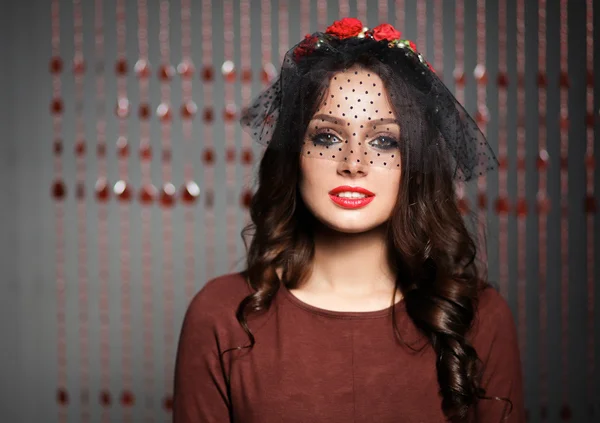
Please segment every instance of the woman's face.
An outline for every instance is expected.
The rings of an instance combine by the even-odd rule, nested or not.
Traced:
[[[382,157],[392,157],[400,164],[398,146],[400,131],[394,112],[390,106],[382,80],[374,72],[357,67],[336,74],[331,80],[325,97],[309,124],[305,136],[300,166],[301,172],[299,187],[302,198],[308,208],[319,221],[332,229],[347,233],[358,233],[370,230],[386,222],[390,217],[396,202],[400,185],[401,171],[399,164],[392,166],[387,158],[384,166]],[[328,153],[345,150],[334,159],[318,157],[318,148],[326,145]],[[363,194],[349,194],[349,191],[363,191]],[[363,160],[367,154],[372,160]]]

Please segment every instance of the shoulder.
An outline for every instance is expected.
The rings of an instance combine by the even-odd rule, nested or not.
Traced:
[[[192,301],[210,303],[215,302],[224,303],[243,299],[245,296],[251,293],[250,287],[247,283],[246,279],[241,272],[238,272],[221,275],[209,280],[194,297]]]
[[[498,318],[503,319],[512,318],[512,312],[508,303],[505,299],[495,287],[491,285],[488,285],[480,291],[476,311],[477,318],[483,323],[490,323]]]
[[[235,313],[241,301],[252,292],[246,281],[244,276],[240,272],[221,275],[209,280],[205,284],[193,297],[188,306],[186,313],[185,320],[189,322],[202,323],[219,323],[232,321],[236,321]]]
[[[514,318],[511,308],[506,300],[495,287],[489,285],[480,291],[476,308],[474,321],[471,330],[471,337],[474,346],[480,354],[486,355],[494,345],[505,344],[512,344],[516,343],[516,330]]]

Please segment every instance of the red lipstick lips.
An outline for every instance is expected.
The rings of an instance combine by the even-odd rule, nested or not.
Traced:
[[[351,209],[355,209],[363,207],[370,203],[375,198],[375,194],[370,191],[366,189],[361,187],[339,186],[330,191],[329,195],[332,201],[338,205],[344,208]],[[365,197],[358,198],[354,198],[340,197],[336,195],[342,192],[355,192],[360,193],[365,195]]]

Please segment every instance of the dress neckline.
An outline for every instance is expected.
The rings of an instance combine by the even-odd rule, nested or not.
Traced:
[[[390,316],[394,307],[397,314],[405,305],[404,297],[395,303],[395,305],[391,305],[383,309],[370,311],[339,311],[326,309],[315,306],[305,302],[294,295],[282,281],[279,290],[286,299],[294,305],[311,313],[327,317],[342,319],[369,319]]]

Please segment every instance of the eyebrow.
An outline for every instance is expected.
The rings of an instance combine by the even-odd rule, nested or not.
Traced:
[[[325,120],[343,127],[346,122],[343,118],[324,114],[317,114],[311,119],[316,120],[320,119]],[[398,121],[393,118],[381,118],[377,120],[368,120],[363,122],[368,125],[374,124],[378,126],[391,123],[400,126]]]

